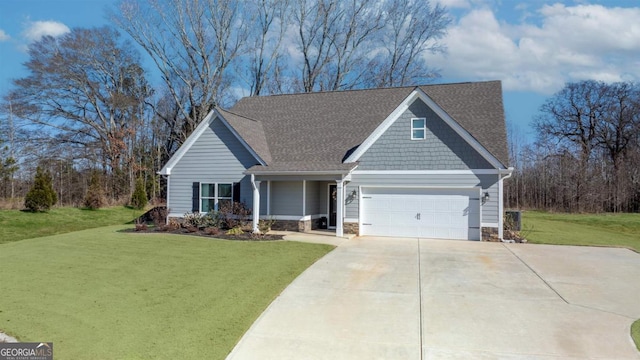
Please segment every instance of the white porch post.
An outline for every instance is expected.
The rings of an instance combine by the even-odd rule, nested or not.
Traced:
[[[304,180],[302,180],[302,216],[303,218],[306,214],[306,181]]]
[[[344,201],[344,184],[343,180],[336,180],[337,186],[336,190],[337,194],[336,205],[336,237],[343,237],[343,211],[344,205],[343,207]]]
[[[503,240],[504,217],[504,213],[503,190],[503,179],[502,177],[501,179],[499,174],[498,201],[498,236],[500,240]]]
[[[259,191],[260,185],[260,181],[255,181],[255,176],[253,173],[251,176],[251,181],[253,189],[253,208],[252,212],[253,216],[252,217],[253,233],[258,233],[260,232],[258,224],[259,223],[260,201],[260,195]]]

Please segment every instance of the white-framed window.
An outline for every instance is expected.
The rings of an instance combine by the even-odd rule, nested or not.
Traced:
[[[212,211],[217,211],[226,204],[231,204],[232,201],[233,183],[200,183],[200,212],[205,213]]]
[[[426,139],[426,118],[412,118],[411,121],[411,140],[422,140]]]

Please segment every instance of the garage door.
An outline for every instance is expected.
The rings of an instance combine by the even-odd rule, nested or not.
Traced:
[[[411,237],[480,240],[480,205],[478,189],[436,189],[414,188],[410,189],[392,188],[362,188],[362,205],[361,234],[366,235]]]

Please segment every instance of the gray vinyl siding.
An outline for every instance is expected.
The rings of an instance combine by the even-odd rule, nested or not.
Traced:
[[[483,189],[482,193],[489,192],[489,200],[480,206],[482,206],[482,217],[481,221],[485,223],[498,223],[499,219],[499,184],[498,175],[477,175],[478,179],[479,179]]]
[[[270,215],[289,215],[302,216],[302,181],[272,181],[271,186],[271,197],[270,204],[271,208]]]
[[[305,211],[305,215],[314,215],[319,214],[320,196],[319,187],[320,189],[320,183],[316,181],[306,181],[306,190]]]
[[[482,205],[482,217],[481,221],[484,223],[498,223],[498,190],[499,186],[498,175],[448,174],[410,175],[381,174],[353,174],[351,182],[347,185],[346,190],[347,198],[345,202],[345,218],[359,219],[359,196],[354,197],[350,200],[348,196],[353,190],[358,190],[359,186],[367,187],[384,186],[393,186],[448,187],[482,187],[482,192],[489,192],[490,196],[490,200]]]
[[[261,181],[259,190],[260,196],[260,215],[267,215],[268,213],[268,207],[267,209],[268,201],[268,188],[269,186],[267,181]],[[249,181],[249,185],[251,186],[250,179]],[[250,190],[253,191],[253,189]]]
[[[252,205],[252,189],[250,178],[242,173],[248,168],[256,164],[257,160],[249,152],[219,119],[215,119],[171,170],[169,189],[169,202],[168,206],[171,214],[177,214],[181,215],[192,210],[192,182],[219,183],[228,183],[241,182],[241,199],[250,209]]]
[[[494,168],[482,156],[422,101],[417,99],[359,159],[359,170],[448,170],[487,169]],[[411,140],[411,118],[426,118],[426,140]]]
[[[323,214],[327,215],[328,211],[328,188],[330,183],[328,182],[321,182],[319,186],[319,191],[318,189],[319,197],[319,210],[318,214]],[[331,182],[334,183],[335,185],[335,182]]]
[[[359,197],[358,188],[358,183],[354,183],[353,181],[345,186],[345,210],[344,217],[348,219],[359,219],[358,206]],[[355,190],[355,196],[353,195]]]

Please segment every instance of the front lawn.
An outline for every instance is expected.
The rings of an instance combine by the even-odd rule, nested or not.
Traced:
[[[53,341],[55,359],[223,359],[266,306],[298,275],[311,264],[331,250],[332,246],[281,241],[263,242],[214,240],[197,237],[163,234],[142,234],[117,232],[124,226],[112,226],[101,228],[0,244],[1,293],[0,300],[0,330],[23,341]]]
[[[523,234],[531,243],[567,245],[582,245],[628,247],[640,253],[640,214],[566,214],[531,211],[524,211],[523,216]]]
[[[120,206],[93,210],[85,210],[71,207],[55,208],[45,213],[34,213],[15,210],[0,210],[0,244],[19,240],[64,233],[110,225],[130,223],[144,212]]]

